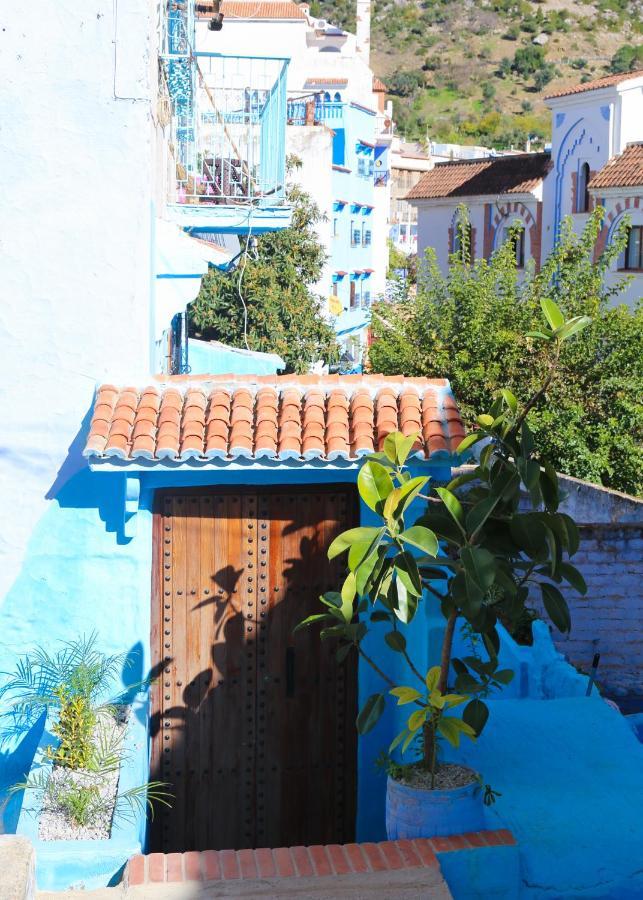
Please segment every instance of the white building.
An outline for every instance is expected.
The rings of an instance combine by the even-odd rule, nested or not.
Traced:
[[[209,28],[214,9],[210,2],[197,5],[196,43],[199,54],[242,54],[249,60],[261,54],[287,60],[288,121],[287,152],[299,158],[304,165],[290,175],[315,199],[323,215],[318,235],[329,256],[328,264],[316,291],[328,298],[328,308],[343,346],[353,357],[356,365],[366,344],[370,302],[384,293],[388,263],[388,226],[390,187],[388,153],[392,132],[390,112],[385,103],[385,86],[375,78],[369,64],[370,30],[370,0],[357,0],[357,36],[310,16],[308,4],[288,0],[223,0],[220,7],[223,18],[221,31]]]
[[[643,157],[638,142],[643,141],[643,71],[609,76],[565,90],[547,98],[552,112],[552,145],[550,153],[509,155],[481,161],[442,163],[425,175],[408,196],[418,210],[418,249],[421,254],[431,245],[443,270],[448,266],[449,254],[457,250],[457,207],[464,202],[470,213],[473,254],[487,258],[505,237],[508,228],[518,219],[524,228],[516,249],[521,264],[533,257],[537,269],[551,250],[563,217],[572,216],[575,230],[580,231],[596,202],[606,208],[606,221],[598,242],[597,253],[609,241],[620,221],[628,214],[631,226],[628,249],[615,264],[609,278],[611,284],[625,274],[634,276],[619,300],[634,304],[643,294],[643,260],[640,249],[643,231]]]

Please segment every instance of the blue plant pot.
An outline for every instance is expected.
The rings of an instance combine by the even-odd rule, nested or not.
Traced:
[[[485,820],[482,792],[477,781],[459,788],[444,790],[429,790],[411,787],[397,782],[389,776],[387,784],[386,809],[386,825],[387,835],[390,840],[421,838],[428,838],[484,830]]]

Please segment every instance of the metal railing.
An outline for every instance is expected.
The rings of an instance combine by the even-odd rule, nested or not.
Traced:
[[[192,104],[173,103],[172,136],[176,165],[176,202],[195,204],[230,204],[281,205],[285,197],[286,60],[198,53],[191,58],[194,80]]]
[[[343,117],[344,103],[340,101],[325,100],[323,91],[288,98],[287,105],[287,117],[289,125],[316,125],[332,119],[336,120]]]
[[[248,204],[268,206],[282,205],[285,199],[286,154],[285,149],[287,59],[201,53],[195,52],[195,0],[159,0],[159,53],[165,84],[171,105],[171,140],[176,169],[176,180],[172,187],[170,201],[191,204]]]

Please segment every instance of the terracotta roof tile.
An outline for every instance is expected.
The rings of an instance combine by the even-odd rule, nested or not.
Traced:
[[[188,377],[170,378],[145,388],[102,386],[98,388],[84,455],[94,463],[116,460],[144,465],[162,465],[167,460],[207,464],[208,459],[256,458],[310,460],[355,459],[381,448],[388,433],[399,428],[406,434],[420,433],[415,449],[420,458],[454,452],[465,431],[446,380],[379,376],[232,376]]]
[[[525,153],[477,160],[437,163],[433,169],[423,175],[413,189],[407,194],[407,199],[429,199],[512,193],[525,193],[533,191],[545,177],[552,167],[550,153]]]
[[[621,155],[611,158],[592,178],[588,186],[593,189],[604,188],[639,186],[643,185],[643,142],[629,143]]]
[[[373,92],[386,92],[387,88],[386,84],[380,79],[376,76],[373,76],[372,83],[372,88]]]
[[[592,81],[590,81],[570,87],[561,89],[546,96],[546,100],[595,90],[616,85],[634,78],[643,78],[643,69],[630,72],[611,75]]]
[[[307,19],[306,14],[297,4],[288,0],[222,0],[220,10],[224,18],[235,19]],[[195,8],[197,18],[208,18],[214,14],[213,4],[205,0],[197,3]]]

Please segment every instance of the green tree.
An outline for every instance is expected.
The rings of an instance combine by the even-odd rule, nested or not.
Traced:
[[[643,46],[629,45],[623,45],[616,51],[611,60],[610,65],[610,71],[617,74],[630,72],[643,67]]]
[[[213,270],[204,277],[200,294],[188,309],[190,334],[208,340],[218,340],[233,346],[259,351],[277,353],[284,359],[288,371],[303,373],[309,370],[311,364],[320,359],[330,363],[338,358],[338,347],[334,331],[323,315],[321,298],[312,292],[311,287],[320,277],[325,260],[325,253],[317,238],[315,226],[321,219],[320,211],[308,195],[296,186],[290,186],[288,194],[292,207],[292,223],[289,228],[261,235],[254,251],[249,240],[245,244],[246,254],[232,272]]]
[[[487,407],[495,391],[506,385],[523,401],[532,394],[548,364],[540,346],[527,334],[538,327],[541,299],[553,299],[567,315],[591,315],[593,323],[563,349],[556,378],[529,413],[528,421],[549,460],[564,473],[635,494],[643,494],[643,304],[633,309],[610,305],[620,288],[606,289],[603,276],[624,245],[626,225],[594,264],[594,248],[604,211],[594,211],[581,237],[574,235],[570,221],[564,221],[559,243],[538,274],[529,270],[521,280],[510,240],[497,250],[490,259],[464,263],[453,256],[448,274],[443,275],[431,250],[419,274],[417,292],[390,304],[377,304],[373,311],[372,329],[375,342],[370,351],[371,366],[375,372],[449,378],[466,421],[474,423],[476,410]],[[469,232],[463,231],[465,247]]]

